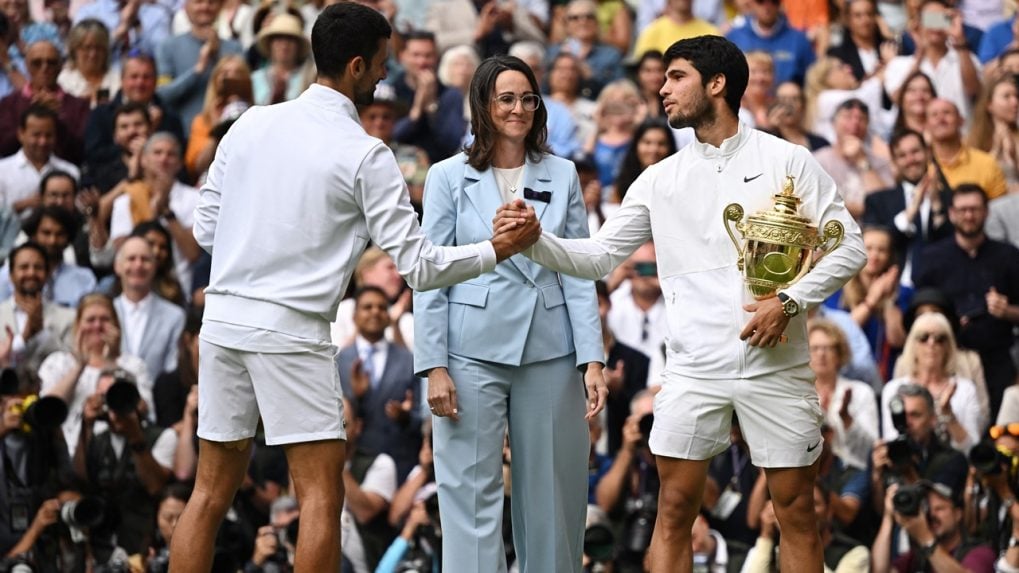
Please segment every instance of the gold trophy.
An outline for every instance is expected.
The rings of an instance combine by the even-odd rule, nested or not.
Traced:
[[[823,226],[823,236],[810,220],[799,215],[798,206],[801,200],[794,195],[793,177],[788,176],[781,193],[774,195],[773,209],[759,212],[750,216],[743,222],[744,208],[738,203],[729,204],[723,211],[723,223],[739,254],[738,267],[744,275],[747,286],[754,299],[761,300],[775,296],[777,291],[795,283],[811,269],[815,261],[815,248],[826,254],[839,247],[844,235],[844,225],[836,220],[830,221]],[[742,247],[730,227],[730,221],[735,223],[735,227],[745,239]]]

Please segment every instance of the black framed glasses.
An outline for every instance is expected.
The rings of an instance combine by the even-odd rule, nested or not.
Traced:
[[[932,340],[938,344],[945,344],[948,340],[948,335],[942,333],[938,333],[926,332],[919,335],[916,339],[921,343],[927,343]]]
[[[534,93],[528,93],[520,95],[509,93],[502,93],[493,98],[501,111],[508,112],[515,109],[518,99],[524,111],[531,112],[537,110],[541,103],[541,96]]]

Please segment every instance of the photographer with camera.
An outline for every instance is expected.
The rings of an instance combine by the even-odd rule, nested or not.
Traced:
[[[953,493],[953,488],[944,483],[925,480],[911,485],[892,485],[887,491],[884,502],[884,516],[873,546],[872,569],[873,573],[907,573],[922,572],[945,573],[953,572],[990,573],[994,571],[995,554],[989,545],[967,538],[963,525],[962,499]],[[893,535],[896,525],[905,530],[910,539],[910,550],[893,558]]]
[[[962,491],[968,471],[968,463],[964,455],[942,440],[936,433],[937,419],[933,396],[927,389],[915,384],[905,384],[899,387],[897,394],[888,400],[890,418],[899,435],[893,441],[877,440],[872,451],[870,473],[874,510],[882,513],[888,485],[892,483],[913,484],[923,478],[946,484],[954,491]]]
[[[255,539],[252,557],[244,566],[243,573],[288,573],[293,571],[293,558],[296,547],[299,515],[299,508],[295,498],[288,496],[281,496],[272,503],[270,510],[270,523],[259,528]]]
[[[429,498],[415,502],[400,534],[392,543],[380,561],[374,573],[392,573],[401,572],[430,573],[439,569],[441,561],[441,536],[440,519],[438,511],[438,496],[433,493]]]
[[[151,544],[157,497],[170,478],[178,435],[172,430],[150,425],[141,413],[141,400],[136,385],[125,371],[107,371],[100,374],[95,393],[85,401],[79,440],[74,457],[74,469],[79,478],[87,481],[119,519],[107,522],[104,527],[129,554],[144,553]],[[106,420],[106,428],[96,427],[96,421]]]
[[[619,547],[619,559],[620,571],[628,571],[643,564],[644,556],[650,543],[657,515],[659,481],[654,457],[648,446],[648,439],[653,421],[652,412],[653,393],[646,390],[638,393],[631,402],[631,414],[623,425],[623,442],[610,468],[598,484],[595,498],[598,505],[616,521],[622,518],[623,524]]]

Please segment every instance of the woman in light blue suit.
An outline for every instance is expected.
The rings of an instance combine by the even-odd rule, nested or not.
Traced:
[[[500,263],[493,272],[446,289],[415,293],[415,370],[429,381],[428,398],[433,414],[434,459],[443,534],[443,571],[489,573],[507,571],[501,531],[503,506],[502,447],[508,423],[512,461],[512,510],[514,543],[521,573],[580,572],[586,510],[589,437],[586,419],[600,411],[606,392],[602,375],[604,351],[593,282],[554,273],[519,255]],[[474,141],[464,152],[431,167],[425,184],[423,228],[433,242],[444,245],[464,244],[492,237],[492,221],[499,206],[519,197],[533,207],[544,231],[571,238],[588,236],[587,218],[576,170],[571,162],[546,153],[546,112],[531,68],[515,57],[498,56],[481,63],[473,78],[469,93]]]

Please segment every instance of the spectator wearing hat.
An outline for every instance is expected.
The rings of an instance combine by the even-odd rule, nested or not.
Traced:
[[[260,53],[268,59],[264,66],[255,71],[251,78],[255,105],[267,105],[295,99],[308,86],[308,75],[304,66],[310,47],[308,40],[303,34],[300,19],[288,13],[281,13],[273,18],[270,23],[259,32],[257,46]]]
[[[364,129],[369,135],[381,139],[393,152],[407,184],[412,204],[420,216],[422,212],[422,203],[425,178],[430,164],[427,153],[420,147],[407,143],[400,143],[393,139],[396,121],[406,113],[406,106],[397,100],[395,89],[390,85],[381,83],[376,86],[373,103],[359,107],[359,116]],[[259,94],[256,90],[256,101]]]

